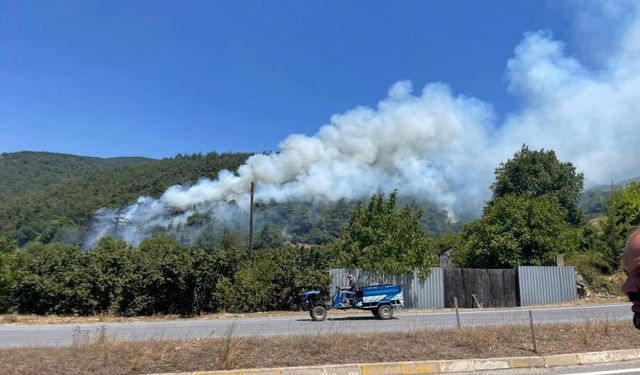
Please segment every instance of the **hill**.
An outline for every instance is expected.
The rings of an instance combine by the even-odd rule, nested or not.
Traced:
[[[84,239],[95,211],[101,208],[118,208],[133,203],[140,196],[158,197],[171,185],[192,183],[203,177],[215,178],[221,169],[236,170],[252,154],[248,153],[216,153],[184,155],[159,160],[144,158],[115,158],[109,159],[40,152],[1,153],[0,160],[0,234],[16,240],[21,247],[31,241],[46,243],[59,241],[70,244],[80,244]],[[356,203],[344,201],[334,202],[262,202],[256,205],[256,242],[264,246],[285,242],[321,244],[333,241],[338,234],[342,225],[346,223]],[[244,232],[247,228],[233,224],[212,220],[205,215],[195,216],[189,225],[172,232],[184,245],[201,244],[203,231],[207,241],[216,240],[229,228]],[[429,202],[419,199],[406,199],[399,203],[420,207],[424,213],[421,222],[430,234],[439,235],[460,225],[450,223],[447,213]]]
[[[154,159],[138,157],[98,158],[46,152],[32,152],[4,153],[0,154],[0,200],[15,199],[35,191],[55,185],[75,177],[84,176],[97,170],[119,168],[148,162]]]
[[[610,193],[620,187],[625,186],[634,181],[640,181],[640,176],[632,178],[609,185],[604,185],[596,186],[586,190],[585,191],[580,200],[580,206],[587,216],[591,218],[599,216],[604,214],[606,201]]]
[[[173,184],[193,182],[202,177],[215,177],[221,169],[235,169],[247,159],[250,153],[198,154],[157,160],[141,158],[122,158],[106,159],[47,153],[22,152],[13,154],[2,154],[0,161],[0,234],[9,236],[22,245],[30,241],[48,242],[57,240],[69,243],[79,243],[93,212],[102,207],[117,207],[132,203],[141,195],[158,196]]]

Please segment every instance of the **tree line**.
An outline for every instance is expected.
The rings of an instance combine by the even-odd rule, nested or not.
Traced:
[[[217,311],[240,312],[263,310],[287,310],[297,307],[298,296],[303,290],[312,289],[326,290],[328,283],[329,254],[318,248],[287,247],[250,253],[245,249],[199,247],[186,249],[171,237],[161,236],[144,240],[139,247],[132,247],[121,240],[110,237],[103,238],[93,250],[84,253],[77,247],[57,243],[18,249],[5,238],[1,255],[0,284],[0,310],[20,313],[78,315],[113,314],[127,316],[161,314],[180,314],[185,316]]]

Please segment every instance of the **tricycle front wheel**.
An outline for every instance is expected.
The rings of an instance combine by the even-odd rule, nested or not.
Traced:
[[[393,308],[389,305],[382,305],[377,308],[375,316],[376,315],[377,318],[384,320],[391,319],[393,316]]]
[[[327,310],[325,306],[321,305],[316,305],[312,307],[310,311],[310,315],[313,321],[322,321],[326,319],[327,314]]]

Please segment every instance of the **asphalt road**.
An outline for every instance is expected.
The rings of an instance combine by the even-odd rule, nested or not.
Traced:
[[[370,313],[355,312],[350,315],[329,310],[327,321],[313,322],[308,315],[298,314],[282,317],[222,319],[190,319],[149,322],[26,325],[10,324],[0,325],[0,348],[25,347],[67,346],[79,343],[91,342],[102,335],[109,340],[134,341],[155,340],[171,340],[221,337],[231,330],[234,336],[260,336],[313,335],[339,333],[393,332],[417,330],[427,328],[452,328],[456,326],[455,313],[451,311],[441,312],[417,313],[399,310],[395,315],[394,319],[385,321],[374,319]],[[625,304],[548,308],[532,308],[534,324],[583,322],[590,321],[631,319],[631,304]],[[528,324],[528,309],[503,309],[461,310],[460,317],[462,326],[494,326],[514,324]]]

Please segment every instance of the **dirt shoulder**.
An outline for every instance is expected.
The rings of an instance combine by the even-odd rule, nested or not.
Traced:
[[[395,361],[478,358],[537,355],[532,350],[530,331],[527,326],[508,326],[496,328],[467,328],[460,330],[423,330],[406,333],[398,333],[259,338],[235,338],[231,333],[227,338],[166,342],[147,342],[143,343],[113,342],[102,340],[69,348],[35,348],[0,350],[0,374],[33,374],[37,373],[58,374],[127,374],[286,366]],[[536,326],[538,355],[636,348],[640,346],[640,334],[633,327],[631,322],[604,322],[574,325]]]
[[[224,313],[208,314],[190,317],[183,317],[176,314],[128,317],[112,315],[78,316],[35,315],[9,314],[0,314],[0,324],[22,324],[26,325],[33,324],[71,324],[94,323],[127,322],[150,322],[174,320],[203,320],[248,318],[290,316],[302,315],[305,312],[297,311],[275,311],[271,312],[241,313],[236,314],[232,313]]]
[[[0,314],[0,324],[71,324],[94,323],[125,322],[147,322],[188,319],[199,320],[230,319],[271,317],[281,317],[306,315],[308,313],[301,311],[272,311],[270,312],[242,313],[237,314],[227,313],[206,314],[192,317],[182,317],[178,315],[161,315],[130,317],[126,317],[110,315],[82,316],[29,315],[13,314]],[[575,301],[557,304],[531,306],[520,308],[523,309],[553,307],[564,307],[598,305],[623,303],[629,300],[625,297],[610,297],[606,298],[598,298],[582,299]],[[398,313],[414,313],[443,312],[452,311],[452,309],[401,309]],[[362,312],[357,310],[337,311],[332,310],[332,314],[343,314],[354,315]],[[370,315],[367,311],[366,315]]]

